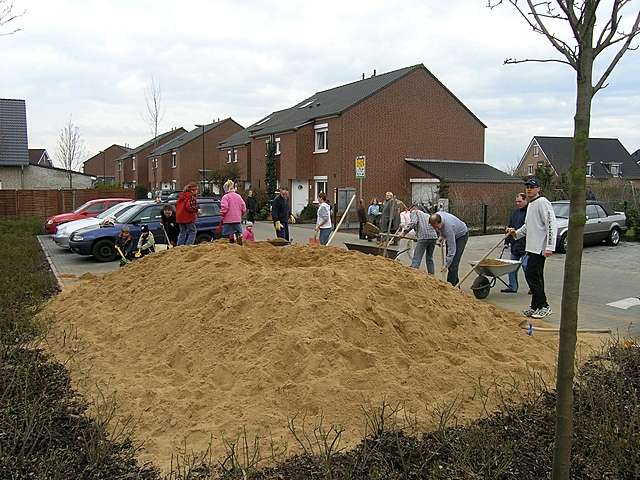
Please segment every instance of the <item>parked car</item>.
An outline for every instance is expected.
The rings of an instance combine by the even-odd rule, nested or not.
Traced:
[[[622,232],[626,231],[627,227],[626,222],[626,215],[622,212],[611,211],[607,206],[597,201],[586,201],[586,221],[584,229],[584,244],[599,244],[605,241],[610,245],[615,246],[619,244]],[[557,201],[552,203],[557,220],[557,228],[556,251],[560,253],[566,252],[570,202],[566,200],[564,201]]]
[[[165,202],[173,199],[173,200],[177,199],[177,197],[180,192],[178,192],[170,190],[164,190],[160,191],[158,196],[162,202]],[[172,198],[172,195],[176,196],[174,197],[176,198]]]
[[[124,225],[128,225],[134,241],[136,244],[141,233],[141,225],[148,225],[149,229],[153,234],[157,243],[167,243],[161,224],[161,218],[163,207],[167,204],[148,201],[144,201],[130,209],[113,223],[104,224],[97,227],[88,227],[76,231],[70,236],[69,245],[72,251],[81,255],[90,255],[100,262],[114,261],[118,257],[115,248],[115,242]],[[198,199],[198,206],[201,212],[196,222],[196,243],[210,241],[219,236],[215,231],[221,221],[219,203],[211,199]]]
[[[114,205],[132,200],[129,198],[108,198],[104,199],[100,199],[90,200],[72,212],[55,215],[46,220],[45,227],[46,232],[50,234],[55,234],[58,226],[61,224],[84,218],[92,218],[110,208]]]
[[[69,222],[59,225],[53,239],[59,247],[67,249],[69,248],[69,239],[72,233],[83,228],[90,227],[95,227],[110,219],[116,219],[135,205],[141,203],[138,201],[130,201],[117,204],[92,218],[85,218]]]

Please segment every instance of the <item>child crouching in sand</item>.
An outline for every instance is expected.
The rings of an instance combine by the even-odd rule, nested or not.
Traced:
[[[243,240],[246,241],[254,242],[255,238],[253,230],[253,222],[249,221],[248,221],[242,236]]]

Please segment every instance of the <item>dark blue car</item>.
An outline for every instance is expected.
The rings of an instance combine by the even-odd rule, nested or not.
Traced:
[[[148,225],[157,243],[168,243],[161,225],[162,210],[166,203],[158,203],[150,201],[137,205],[118,218],[118,222],[97,227],[90,227],[76,231],[70,236],[69,245],[72,251],[81,255],[92,255],[98,262],[107,262],[115,260],[118,256],[115,247],[115,242],[124,225],[128,225],[135,245],[140,237],[142,225]],[[196,238],[196,243],[210,241],[218,236],[215,232],[221,221],[219,202],[214,199],[198,199],[198,206],[201,212],[196,222],[197,233]]]

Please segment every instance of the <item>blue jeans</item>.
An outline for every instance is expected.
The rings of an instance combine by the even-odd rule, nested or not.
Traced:
[[[320,228],[319,231],[319,239],[320,245],[326,245],[329,239],[331,234],[332,228]]]
[[[426,267],[429,274],[434,274],[435,270],[433,259],[433,254],[436,244],[436,239],[426,239],[422,240],[417,240],[412,260],[411,267],[417,269],[420,267],[422,261],[422,257],[425,256]]]
[[[508,278],[509,289],[514,290],[512,291],[517,291],[519,286],[518,283],[518,271],[509,273]],[[525,272],[528,259],[528,257],[524,252],[522,255],[518,255],[511,253],[511,260],[522,260],[522,270]]]
[[[178,246],[183,245],[192,245],[195,243],[196,233],[197,231],[195,223],[191,223],[187,224],[179,224],[180,231],[178,237],[177,244]]]
[[[458,284],[459,280],[458,273],[459,265],[465,248],[468,240],[468,234],[465,235],[456,239],[456,251],[453,258],[450,266],[448,267],[447,282],[454,286]],[[447,244],[447,250],[449,247]]]

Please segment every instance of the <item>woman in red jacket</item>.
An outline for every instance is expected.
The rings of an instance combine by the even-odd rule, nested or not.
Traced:
[[[180,230],[177,241],[177,245],[194,245],[196,236],[196,222],[198,213],[197,198],[197,184],[192,182],[186,185],[178,198],[176,205],[176,220]]]

